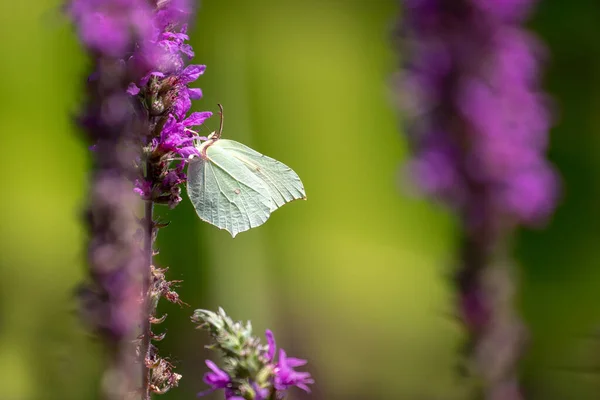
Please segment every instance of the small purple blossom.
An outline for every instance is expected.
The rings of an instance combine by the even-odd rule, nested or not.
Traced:
[[[152,183],[142,179],[138,179],[135,181],[134,192],[136,193],[142,197],[142,199],[147,200],[151,200]]]
[[[285,391],[294,385],[310,394],[310,388],[306,385],[314,383],[314,381],[309,373],[295,371],[294,368],[305,365],[307,362],[306,360],[290,357],[288,357],[283,349],[280,349],[279,354],[279,360],[275,369],[275,376],[274,385],[277,391]]]
[[[172,115],[170,115],[162,130],[160,137],[155,140],[154,144],[160,153],[174,153],[185,159],[187,159],[194,155],[199,155],[195,145],[196,141],[203,139],[194,131],[190,127],[202,125],[204,121],[212,116],[212,112],[194,112],[187,118],[180,122]]]
[[[310,394],[310,388],[306,385],[314,383],[314,381],[309,373],[295,371],[294,368],[305,365],[308,362],[305,360],[291,357],[287,357],[286,352],[282,349],[280,349],[278,362],[276,364],[274,370],[274,386],[276,390],[281,392],[285,391],[291,387],[296,386]],[[273,363],[276,350],[276,343],[272,331],[267,330],[265,334],[268,344],[267,358]]]
[[[232,389],[232,382],[230,376],[213,362],[207,359],[205,363],[211,371],[204,374],[203,381],[211,387],[208,390],[198,393],[196,397],[201,397],[209,394],[220,389],[225,389],[225,400],[234,400],[239,399],[244,400],[244,398],[236,395]]]
[[[211,386],[211,391],[219,389],[225,389],[232,382],[228,374],[216,366],[216,364],[209,360],[204,361],[211,371],[206,373],[203,379],[205,383]]]

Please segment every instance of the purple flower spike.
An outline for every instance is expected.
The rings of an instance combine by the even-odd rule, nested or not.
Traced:
[[[284,398],[287,390],[294,386],[310,393],[309,385],[315,383],[311,376],[308,372],[295,371],[295,368],[305,365],[308,361],[287,356],[285,351],[280,348],[279,359],[275,361],[276,343],[272,330],[266,330],[267,347],[261,344],[259,339],[252,334],[251,325],[232,321],[221,308],[218,313],[205,310],[195,310],[192,320],[211,332],[211,336],[216,343],[209,347],[221,350],[225,360],[225,371],[221,371],[211,362],[207,360],[207,364],[212,371],[205,376],[205,383],[211,385],[211,391],[217,388],[224,388],[226,400],[244,399],[263,400]]]
[[[208,112],[190,113],[191,100],[203,97],[201,89],[188,87],[206,70],[204,65],[186,65],[195,54],[188,42],[187,28],[193,9],[193,0],[68,0],[65,10],[75,25],[81,42],[88,52],[93,70],[87,81],[87,96],[78,122],[90,140],[94,159],[87,219],[90,236],[89,249],[89,280],[80,291],[84,318],[105,340],[113,357],[111,368],[116,370],[107,372],[113,383],[103,398],[126,398],[127,394],[141,389],[143,399],[149,400],[153,393],[162,394],[177,386],[181,375],[174,373],[172,364],[160,356],[152,341],[161,340],[164,335],[154,335],[151,326],[165,320],[155,314],[159,297],[175,303],[182,303],[173,288],[175,283],[165,280],[164,271],[154,265],[154,242],[158,229],[166,225],[153,220],[154,205],[161,204],[174,208],[181,200],[181,187],[186,181],[185,167],[190,158],[197,154],[196,145],[205,139],[194,130],[213,114]],[[213,365],[209,365],[213,372],[205,377],[213,387],[224,388],[228,378]],[[131,344],[134,338],[141,338],[134,353]],[[144,215],[139,219],[134,216],[142,207]],[[145,370],[139,382],[140,365]]]
[[[547,221],[554,210],[558,195],[557,175],[545,156],[549,129],[553,122],[548,100],[540,85],[540,67],[544,54],[542,46],[519,25],[536,0],[403,0],[406,7],[399,33],[404,46],[401,53],[406,61],[401,76],[400,102],[410,121],[408,129],[414,156],[407,166],[412,178],[423,193],[447,205],[457,213],[461,224],[462,244],[454,283],[458,291],[458,314],[468,335],[466,368],[482,389],[473,395],[484,400],[521,400],[517,368],[521,356],[524,332],[512,306],[514,287],[506,240],[519,225],[537,226]],[[290,382],[303,379],[290,373]]]

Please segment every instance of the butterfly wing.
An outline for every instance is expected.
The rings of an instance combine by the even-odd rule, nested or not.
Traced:
[[[306,199],[306,193],[302,182],[297,174],[288,166],[274,159],[264,155],[238,142],[225,139],[219,139],[212,147],[216,147],[228,153],[230,158],[234,158],[245,165],[252,173],[266,184],[268,188],[272,202],[271,207],[272,212],[286,203],[299,199]]]
[[[207,148],[206,153],[207,159],[198,158],[188,164],[187,193],[200,219],[227,231],[234,237],[239,233],[261,225],[269,218],[273,202],[267,185],[247,168],[241,161],[216,145],[220,140]]]

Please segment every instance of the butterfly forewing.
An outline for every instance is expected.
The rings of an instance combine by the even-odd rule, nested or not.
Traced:
[[[264,155],[238,142],[225,139],[220,139],[211,147],[216,147],[227,153],[230,159],[235,158],[245,165],[252,173],[263,181],[268,187],[271,198],[273,202],[271,205],[271,212],[288,202],[299,199],[305,199],[306,196],[303,184],[298,175],[290,168],[286,165],[274,159]]]
[[[198,215],[201,219],[229,232],[234,237],[239,233],[261,225],[268,219],[272,206],[272,201],[269,188],[263,181],[249,171],[244,163],[226,153],[217,146],[212,145],[206,150],[207,159],[199,158],[189,163],[187,188],[190,199],[193,204]]]

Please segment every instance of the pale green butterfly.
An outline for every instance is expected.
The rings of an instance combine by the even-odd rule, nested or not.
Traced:
[[[223,126],[223,110],[220,104],[220,130],[211,134],[207,140],[197,146],[201,155],[190,160],[187,173],[187,193],[200,219],[228,232],[234,237],[239,233],[261,225],[266,222],[271,213],[286,203],[299,199],[306,199],[303,183],[295,172],[283,163],[262,154],[238,142],[221,138]]]

